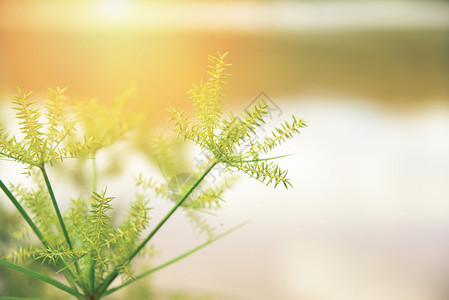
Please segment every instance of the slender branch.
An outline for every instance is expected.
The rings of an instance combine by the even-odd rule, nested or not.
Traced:
[[[234,160],[230,160],[229,162],[230,164],[239,163],[245,163],[254,162],[267,161],[282,158],[287,157],[292,155],[294,154],[286,154],[288,155],[284,155],[273,157],[260,159],[244,160],[239,159],[232,161]]]
[[[0,151],[0,155],[3,156],[7,157],[13,160],[14,161],[16,161],[16,158],[15,157],[11,155]]]
[[[89,276],[90,290],[92,293],[95,289],[95,266],[96,260],[93,256],[93,251],[91,251],[91,262],[89,270]]]
[[[32,270],[9,262],[2,259],[0,259],[0,265],[3,266],[7,267],[26,274],[33,277],[45,282],[58,288],[78,298],[82,298],[84,296],[78,292],[70,287],[52,278],[45,275]]]
[[[70,133],[73,128],[74,128],[75,124],[74,122],[73,125],[72,123],[68,129],[67,129],[65,133],[59,140],[52,148],[48,153],[51,154],[53,154],[57,148],[62,142]]]
[[[49,248],[49,245],[36,225],[32,220],[18,201],[13,195],[10,191],[5,185],[1,179],[0,181],[0,187],[10,200],[31,228],[45,248]],[[67,274],[65,271],[64,274],[66,278],[70,283],[73,287],[76,287],[72,279],[74,276],[70,269],[67,269]],[[65,263],[64,261],[64,265],[66,265]]]
[[[103,295],[108,295],[132,283],[153,273],[185,258],[205,247],[214,242],[224,237],[234,231],[240,228],[248,223],[250,221],[247,221],[213,238],[191,250],[175,258],[164,263],[145,272],[137,276],[136,276],[120,285],[114,288],[107,290]]]
[[[0,187],[16,208],[31,228],[41,242],[46,248],[48,245],[43,236],[41,232],[24,209],[22,206],[5,185],[1,179],[0,182]]]
[[[93,186],[92,188],[94,193],[97,193],[97,186],[98,176],[96,160],[96,152],[93,153],[92,161],[92,165],[93,179],[93,183],[92,181]]]
[[[73,247],[61,214],[50,182],[46,171],[44,166],[42,165],[40,168],[46,184],[52,203],[59,221],[62,230],[70,250],[73,250]],[[75,260],[74,265],[75,263],[75,268],[79,276],[80,274],[81,276],[81,271],[77,260]]]
[[[42,298],[36,298],[20,297],[12,297],[0,296],[0,299],[3,300],[46,300]]]
[[[62,230],[70,250],[74,250],[70,239],[65,225],[58,205],[50,182],[46,171],[44,166],[39,166],[40,169],[44,178],[52,203],[57,216]]]
[[[149,241],[157,232],[171,216],[182,204],[197,187],[206,176],[213,168],[218,162],[214,161],[211,164],[195,182],[190,188],[172,208],[165,216],[150,233],[132,253],[124,261],[121,265],[124,265],[132,260],[146,245]],[[119,269],[118,265],[105,279],[102,284],[98,287],[96,295],[102,295],[116,277],[117,277]]]
[[[96,155],[96,151],[95,151],[92,156],[92,187],[93,193],[97,193],[97,179],[98,175],[97,172]],[[96,261],[94,257],[93,258],[93,253],[91,253],[91,262],[89,270],[89,276],[90,290],[92,293],[95,289],[95,267]]]

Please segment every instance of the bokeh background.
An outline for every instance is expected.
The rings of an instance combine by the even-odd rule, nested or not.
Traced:
[[[291,190],[273,189],[243,178],[226,196],[228,203],[215,219],[225,229],[250,218],[252,223],[195,255],[156,274],[151,281],[156,289],[211,295],[214,299],[303,300],[445,300],[449,296],[449,1],[375,1],[358,0],[346,1],[154,1],[120,0],[48,1],[0,0],[0,98],[6,102],[18,87],[42,95],[48,87],[67,86],[69,95],[80,99],[95,97],[106,103],[129,85],[137,86],[138,109],[147,113],[147,126],[163,127],[168,116],[164,109],[169,105],[190,107],[186,90],[206,75],[207,55],[229,50],[228,61],[232,63],[226,108],[241,111],[263,91],[277,105],[280,113],[272,115],[272,122],[278,123],[294,114],[306,119],[309,125],[300,136],[279,149],[279,153],[295,153],[280,163],[288,168],[295,188]],[[199,243],[202,238],[190,232],[187,221],[181,218],[171,222],[157,238],[161,261]],[[129,173],[139,168],[139,157],[126,159]],[[10,178],[13,171],[3,166],[0,175]],[[10,111],[4,110],[0,113],[6,120]]]

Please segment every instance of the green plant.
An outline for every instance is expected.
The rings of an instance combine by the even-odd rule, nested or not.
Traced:
[[[157,196],[169,198],[174,202],[173,206],[157,225],[145,234],[150,218],[147,194],[137,193],[129,209],[127,217],[120,226],[114,228],[110,215],[113,197],[109,196],[106,189],[97,192],[97,171],[95,156],[99,149],[111,144],[122,136],[129,127],[121,114],[121,109],[99,110],[95,103],[90,106],[78,108],[81,113],[74,113],[65,102],[64,89],[49,90],[45,115],[35,105],[30,93],[26,94],[21,91],[13,99],[14,107],[17,111],[22,139],[10,136],[0,129],[0,157],[23,164],[26,174],[35,181],[30,186],[14,185],[8,186],[0,179],[0,187],[18,211],[41,245],[32,244],[18,249],[6,259],[0,259],[0,265],[26,274],[53,286],[79,299],[99,299],[143,278],[195,252],[226,235],[238,227],[217,235],[208,229],[209,239],[199,246],[163,264],[138,275],[132,273],[131,262],[149,243],[153,237],[178,208],[186,209],[191,217],[200,227],[207,228],[204,221],[198,213],[219,208],[224,190],[232,183],[226,178],[222,184],[206,186],[204,178],[220,163],[225,172],[242,172],[266,184],[291,186],[286,170],[282,170],[273,160],[283,156],[261,158],[306,125],[303,121],[294,117],[292,121],[284,123],[261,141],[251,139],[257,128],[265,124],[264,118],[268,113],[266,103],[260,102],[240,115],[229,114],[227,118],[223,117],[222,109],[228,64],[224,62],[225,55],[219,53],[217,57],[210,56],[209,79],[192,88],[190,94],[194,104],[193,116],[185,115],[182,110],[169,108],[170,120],[176,133],[186,140],[191,140],[205,151],[208,161],[191,174],[189,181],[177,181],[176,193],[171,186],[178,171],[171,141],[163,135],[155,135],[151,141],[154,145],[152,156],[161,168],[163,182],[139,177],[138,184],[153,190]],[[92,158],[92,186],[90,198],[81,196],[73,200],[67,212],[63,215],[59,207],[46,168],[68,158],[86,158]],[[20,265],[20,261],[38,260],[51,266],[65,277],[67,283]],[[75,132],[77,121],[86,125],[84,134]],[[100,110],[104,124],[91,123]],[[115,287],[109,286],[120,274],[123,280]]]

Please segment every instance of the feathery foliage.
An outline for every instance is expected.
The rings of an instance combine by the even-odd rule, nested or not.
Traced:
[[[75,111],[77,118],[82,126],[86,135],[90,137],[94,137],[97,142],[91,151],[93,153],[116,142],[126,134],[138,120],[139,116],[131,117],[130,112],[127,108],[136,93],[136,88],[131,86],[113,99],[111,106],[107,106],[99,102],[97,98],[92,98],[87,101],[78,102],[75,107]]]
[[[221,109],[223,98],[223,91],[225,87],[225,79],[229,76],[225,71],[229,65],[224,62],[227,53],[221,55],[219,52],[217,57],[210,57],[211,64],[207,83],[194,86],[191,91],[195,106],[195,115],[192,121],[190,115],[185,116],[184,110],[169,108],[171,116],[169,120],[174,122],[174,130],[185,139],[191,140],[209,152],[212,164],[222,163],[226,166],[226,170],[233,171],[240,171],[266,184],[274,184],[275,188],[280,182],[287,188],[292,185],[287,177],[287,170],[281,170],[279,166],[273,162],[265,162],[274,158],[259,159],[259,153],[268,153],[287,139],[292,138],[294,134],[299,133],[299,129],[306,126],[304,121],[293,116],[293,123],[286,122],[272,132],[272,137],[267,136],[262,143],[252,138],[256,137],[256,129],[262,127],[266,122],[264,118],[268,115],[267,104],[261,101],[252,107],[237,115],[230,113],[228,118],[223,118]]]
[[[24,165],[27,174],[32,183],[26,187],[21,184],[6,186],[0,178],[0,188],[16,208],[25,221],[28,234],[33,232],[38,239],[31,239],[29,245],[22,245],[0,260],[0,265],[28,275],[55,287],[78,299],[97,300],[192,254],[234,230],[217,235],[203,213],[212,214],[223,205],[225,191],[231,188],[236,178],[233,173],[242,173],[274,187],[281,184],[287,189],[292,186],[287,176],[287,170],[282,170],[274,161],[282,156],[262,158],[306,126],[304,121],[293,116],[293,122],[285,122],[259,141],[256,131],[266,125],[269,106],[262,101],[238,114],[222,112],[229,64],[225,61],[226,53],[215,56],[209,56],[209,78],[192,87],[189,94],[193,102],[193,111],[191,115],[180,109],[169,108],[174,131],[185,140],[190,140],[200,147],[206,159],[194,168],[187,168],[177,140],[166,133],[148,135],[143,148],[150,161],[159,167],[161,175],[159,179],[138,176],[136,183],[142,190],[136,193],[121,224],[115,225],[112,212],[114,197],[107,194],[107,189],[97,192],[97,168],[95,160],[97,151],[118,141],[130,130],[136,119],[126,112],[125,106],[134,93],[131,88],[117,98],[112,107],[105,107],[95,100],[71,108],[67,103],[64,89],[49,90],[47,99],[43,108],[27,94],[20,90],[12,100],[20,128],[20,137],[10,136],[0,127],[0,159],[11,160]],[[163,264],[135,276],[133,271],[132,260],[147,249],[153,237],[178,208],[182,209],[195,228],[207,234],[208,240],[199,246]],[[92,159],[92,188],[88,194],[75,195],[64,215],[61,211],[46,168],[67,158],[87,159]],[[150,198],[166,198],[173,206],[160,221],[150,227]],[[66,284],[21,265],[35,260],[47,264],[65,277]],[[122,283],[111,289],[111,283],[121,274]],[[227,173],[212,175],[212,171],[218,166]],[[81,124],[82,131],[75,132],[76,124]]]
[[[74,122],[66,123],[67,118],[62,117],[67,113],[63,108],[66,97],[64,95],[65,89],[58,88],[55,90],[49,89],[48,97],[46,103],[46,120],[42,120],[42,114],[35,106],[36,101],[31,100],[32,93],[25,93],[18,89],[18,94],[13,97],[13,108],[17,111],[16,116],[19,121],[20,130],[23,135],[23,140],[17,140],[15,136],[10,137],[2,131],[0,131],[0,153],[3,157],[8,158],[21,163],[25,165],[28,175],[32,167],[38,167],[42,168],[46,163],[50,163],[60,160],[69,156],[76,156],[89,150],[95,143],[92,139],[85,139],[81,141],[66,143],[67,137],[74,129]]]

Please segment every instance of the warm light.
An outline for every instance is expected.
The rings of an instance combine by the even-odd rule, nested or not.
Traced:
[[[128,0],[100,0],[100,1],[97,7],[97,13],[101,20],[107,22],[120,23],[126,20],[130,14],[131,10],[131,2]]]

